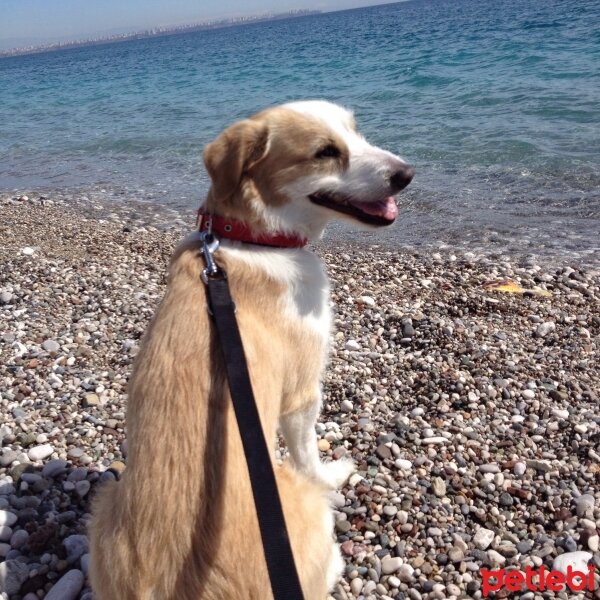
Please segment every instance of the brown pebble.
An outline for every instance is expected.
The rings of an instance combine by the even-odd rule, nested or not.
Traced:
[[[340,547],[341,547],[342,552],[348,556],[352,556],[353,554],[354,542],[350,540],[343,542]]]

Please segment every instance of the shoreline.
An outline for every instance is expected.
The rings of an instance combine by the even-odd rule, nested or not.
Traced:
[[[568,561],[573,551],[587,551],[600,569],[600,416],[598,412],[600,317],[600,272],[574,263],[454,250],[422,250],[325,240],[315,245],[332,279],[334,322],[331,359],[324,379],[324,407],[317,429],[323,458],[353,457],[358,469],[343,490],[332,495],[336,531],[346,564],[344,577],[332,595],[333,600],[404,598],[428,600],[459,597],[482,598],[480,568],[551,568],[559,556]],[[171,214],[162,224],[156,206],[141,203],[121,209],[91,200],[77,204],[49,196],[42,202],[34,196],[27,200],[0,199],[0,323],[0,574],[11,573],[9,599],[33,600],[35,593],[74,585],[76,598],[91,600],[85,577],[89,558],[85,533],[89,502],[109,466],[122,469],[127,382],[140,339],[164,291],[166,266],[175,245],[192,224]],[[500,294],[485,285],[510,279],[530,293]]]
[[[355,231],[348,225],[334,222],[326,230],[323,238],[310,245],[315,248],[325,249],[333,245],[354,248],[387,250],[404,253],[411,252],[424,256],[439,255],[443,259],[451,257],[462,257],[475,262],[489,260],[508,261],[522,267],[537,265],[581,267],[593,271],[600,269],[600,246],[597,252],[591,249],[573,250],[564,248],[560,250],[544,248],[537,251],[512,248],[503,244],[497,235],[493,241],[471,243],[467,240],[461,243],[437,242],[429,241],[419,244],[390,237],[382,237],[378,230]],[[172,206],[162,203],[153,198],[145,200],[127,195],[123,192],[112,192],[102,188],[86,189],[80,190],[0,191],[0,206],[18,204],[26,197],[26,203],[33,205],[55,205],[89,219],[119,223],[131,228],[184,233],[194,228],[196,210],[200,203],[190,207]],[[397,225],[401,227],[411,226],[403,223],[402,205]]]

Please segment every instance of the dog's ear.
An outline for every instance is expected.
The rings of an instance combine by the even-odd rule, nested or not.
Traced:
[[[203,156],[206,168],[211,178],[213,195],[216,200],[226,200],[233,194],[238,187],[245,173],[264,158],[267,153],[269,142],[269,132],[266,124],[257,120],[247,119],[234,124],[227,129],[215,140],[206,146]]]

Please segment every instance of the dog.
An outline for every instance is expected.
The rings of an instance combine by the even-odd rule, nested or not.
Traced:
[[[318,240],[330,220],[338,218],[369,228],[391,225],[399,213],[393,196],[410,183],[415,170],[398,156],[369,144],[357,131],[352,112],[326,101],[303,101],[273,107],[229,127],[204,149],[204,161],[212,182],[203,211],[245,229],[257,244],[223,238],[214,259],[227,273],[263,429],[269,443],[275,442],[278,426],[287,442],[290,458],[274,468],[297,567],[306,600],[323,600],[341,575],[343,562],[333,535],[333,518],[327,495],[345,482],[354,469],[351,460],[320,462],[314,425],[321,407],[321,378],[326,362],[330,332],[329,283],[319,258],[307,248],[281,247],[286,242]],[[244,454],[232,407],[219,345],[212,328],[201,272],[204,268],[198,233],[185,240],[176,250],[170,262],[167,292],[143,340],[129,386],[127,467],[120,482],[105,483],[96,494],[90,528],[91,546],[90,580],[97,600],[267,600],[272,597]]]

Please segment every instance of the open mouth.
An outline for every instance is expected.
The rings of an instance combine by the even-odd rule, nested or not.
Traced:
[[[366,224],[381,226],[389,225],[394,222],[398,214],[398,209],[394,197],[391,196],[374,202],[362,202],[356,201],[342,195],[331,192],[317,192],[308,196],[309,200],[316,204],[335,211],[349,215]]]

